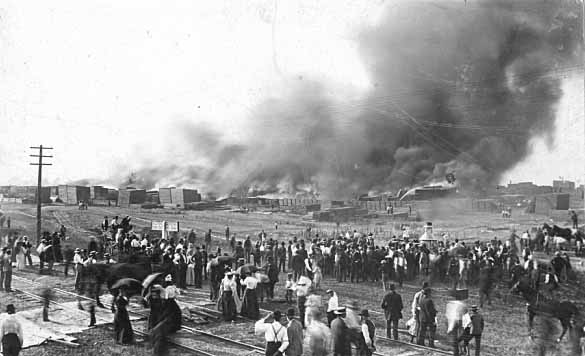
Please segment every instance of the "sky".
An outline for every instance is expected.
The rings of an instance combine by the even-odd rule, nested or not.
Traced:
[[[44,184],[55,184],[90,178],[98,181],[126,174],[146,164],[156,164],[167,159],[193,159],[185,149],[169,153],[167,142],[179,139],[180,122],[193,122],[219,130],[236,142],[248,134],[250,110],[273,92],[280,90],[287,79],[304,77],[324,83],[325,88],[340,99],[365,95],[373,84],[360,59],[357,40],[360,30],[375,23],[385,6],[391,6],[392,1],[315,0],[276,0],[187,2],[171,1],[95,1],[59,0],[48,2],[24,0],[4,0],[0,6],[0,167],[0,184],[36,184],[36,167],[30,166],[31,146],[45,145],[53,147],[50,167],[44,169]],[[548,184],[559,177],[584,183],[585,167],[583,100],[583,72],[563,80],[563,97],[559,103],[554,144],[548,144],[543,138],[533,138],[531,145],[532,154],[504,176],[502,183],[532,180],[539,184]]]

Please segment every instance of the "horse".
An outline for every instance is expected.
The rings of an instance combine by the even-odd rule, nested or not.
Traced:
[[[579,310],[571,301],[564,301],[560,302],[556,300],[546,296],[530,285],[530,281],[525,277],[514,284],[510,291],[514,293],[519,292],[527,302],[528,324],[530,338],[532,338],[532,334],[533,320],[536,315],[549,316],[559,319],[562,327],[562,333],[556,341],[560,343],[567,330],[572,327],[572,323],[575,317],[579,315]]]
[[[564,238],[569,241],[573,236],[574,234],[573,230],[569,228],[562,228],[556,225],[551,226],[546,223],[544,223],[542,229],[542,230],[547,232],[550,236],[556,236]]]
[[[150,263],[119,263],[111,264],[98,263],[91,264],[82,268],[80,281],[77,292],[83,295],[86,291],[90,291],[92,296],[95,297],[96,305],[105,309],[99,298],[102,286],[105,284],[110,293],[114,295],[112,287],[116,281],[125,278],[132,278],[141,281],[152,273],[152,268]],[[130,291],[130,296],[137,294],[141,294],[142,290]],[[80,305],[80,300],[78,297],[78,305]],[[114,307],[112,303],[112,312]]]

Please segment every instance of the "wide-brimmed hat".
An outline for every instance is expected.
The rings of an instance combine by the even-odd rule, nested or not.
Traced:
[[[77,248],[73,251],[76,253],[80,253],[81,251],[81,249],[79,248]]]
[[[471,308],[472,311],[477,311],[478,310],[478,306],[476,305],[472,305]]]
[[[341,315],[346,314],[346,308],[344,307],[340,307],[342,308],[337,308],[334,313],[337,315]]]
[[[335,292],[333,290],[329,289],[325,292],[328,294],[332,294]]]

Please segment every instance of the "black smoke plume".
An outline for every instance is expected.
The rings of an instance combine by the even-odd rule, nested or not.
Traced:
[[[556,106],[561,96],[561,79],[582,69],[582,3],[572,0],[548,1],[521,0],[447,1],[392,1],[377,25],[362,30],[359,39],[359,49],[373,87],[366,96],[342,102],[321,83],[292,79],[286,85],[287,89],[256,107],[250,114],[254,135],[235,144],[226,141],[222,135],[188,123],[182,123],[182,130],[192,144],[193,156],[205,157],[207,161],[146,169],[151,184],[159,184],[170,177],[164,173],[172,170],[175,184],[205,184],[205,188],[223,194],[244,189],[278,193],[319,193],[323,197],[345,198],[357,193],[392,190],[443,180],[446,173],[454,172],[461,187],[476,191],[497,183],[504,172],[512,168],[529,154],[529,138],[543,135],[552,141]]]

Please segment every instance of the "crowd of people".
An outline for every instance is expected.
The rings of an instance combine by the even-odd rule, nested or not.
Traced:
[[[67,243],[62,248],[62,241],[68,240],[65,226],[52,234],[45,232],[36,250],[40,260],[39,273],[52,272],[54,262],[63,262],[65,276],[72,265],[76,276],[76,285],[84,267],[97,263],[114,264],[117,260],[132,261],[146,259],[166,275],[164,284],[151,286],[145,299],[152,312],[149,323],[157,349],[164,348],[164,337],[181,325],[180,314],[175,298],[190,287],[202,288],[205,280],[209,285],[209,299],[216,302],[226,322],[234,322],[239,315],[256,320],[255,332],[266,337],[268,354],[298,355],[298,335],[308,334],[313,354],[325,354],[329,347],[337,355],[346,355],[352,344],[361,355],[371,355],[375,348],[375,326],[370,319],[370,311],[358,308],[358,301],[341,307],[336,291],[328,289],[325,293],[328,297],[326,311],[314,306],[313,298],[320,291],[323,278],[328,277],[340,282],[361,283],[378,283],[386,293],[380,305],[385,317],[387,338],[398,339],[398,324],[403,318],[404,303],[397,289],[406,281],[427,280],[412,302],[411,318],[405,321],[413,342],[434,347],[437,311],[432,298],[431,285],[437,282],[447,283],[452,290],[477,286],[480,295],[479,306],[473,306],[462,317],[460,331],[454,339],[458,350],[461,343],[466,347],[473,338],[478,356],[484,324],[479,308],[491,303],[491,292],[498,280],[507,279],[512,283],[525,276],[537,290],[543,286],[552,295],[562,282],[574,278],[568,254],[556,250],[549,264],[540,265],[534,255],[535,249],[550,253],[552,248],[546,244],[534,244],[523,233],[521,238],[513,231],[507,239],[468,243],[444,236],[442,240],[431,243],[394,237],[380,246],[373,233],[365,234],[355,230],[327,238],[314,234],[308,239],[293,237],[286,242],[271,238],[263,229],[256,236],[246,235],[241,240],[226,226],[225,237],[230,249],[223,252],[219,246],[213,251],[212,229],[205,232],[201,242],[194,230],[161,238],[155,238],[134,232],[130,216],[121,219],[104,217],[102,238],[92,238],[85,249],[72,249]],[[0,283],[9,292],[12,263],[23,269],[26,262],[32,265],[31,254],[32,246],[27,237],[14,234],[0,256]],[[128,303],[127,291],[121,288],[114,301],[116,312],[115,320],[116,342],[132,343],[133,334],[126,307]],[[268,318],[260,319],[259,301],[275,299],[275,285],[283,281],[284,300],[290,305],[296,302],[296,308],[289,308],[285,314],[275,310]],[[280,273],[286,273],[286,280],[280,281]],[[165,315],[174,315],[174,320],[165,319]]]

